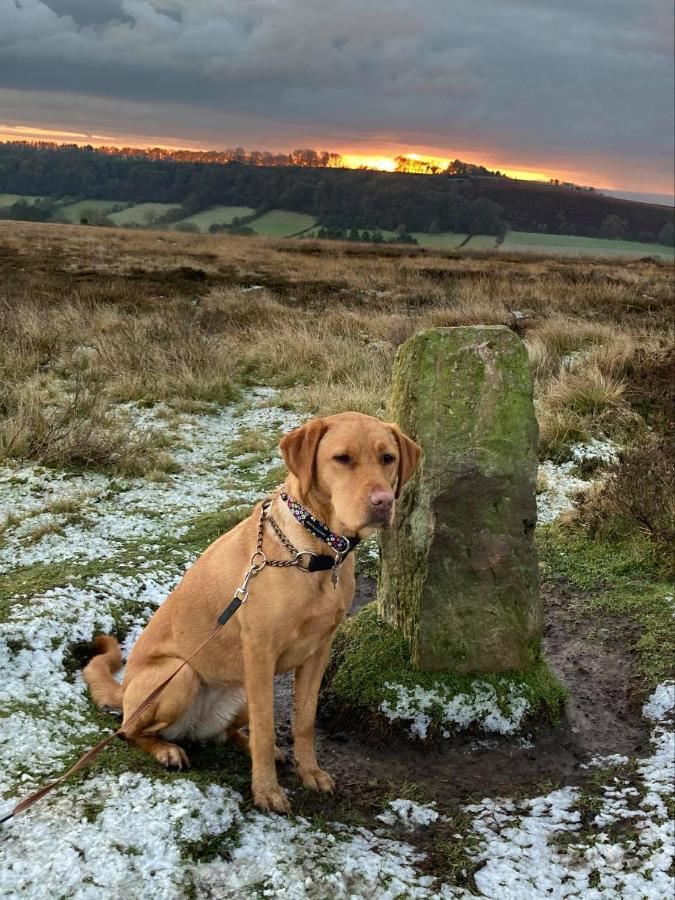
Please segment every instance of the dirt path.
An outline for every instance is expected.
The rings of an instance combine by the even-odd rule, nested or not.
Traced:
[[[332,773],[352,804],[362,799],[370,807],[373,794],[392,790],[399,797],[406,786],[415,785],[420,797],[457,805],[488,796],[513,796],[523,792],[530,793],[560,784],[581,785],[588,777],[588,770],[580,767],[594,756],[613,754],[638,755],[649,750],[649,729],[640,716],[640,705],[632,695],[631,662],[621,630],[603,631],[580,614],[582,598],[563,584],[544,584],[546,619],[544,646],[550,665],[571,691],[566,714],[556,728],[544,724],[529,738],[457,738],[444,741],[440,746],[426,747],[401,737],[375,742],[338,723],[320,718],[318,737],[320,762]],[[291,751],[292,676],[285,676],[277,681],[278,738],[283,750]],[[374,599],[374,581],[360,580],[354,611]],[[283,780],[289,788],[298,786],[290,764],[283,769]]]

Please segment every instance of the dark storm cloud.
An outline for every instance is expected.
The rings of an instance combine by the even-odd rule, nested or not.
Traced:
[[[218,115],[278,121],[305,133],[344,133],[350,138],[386,135],[453,149],[458,143],[492,151],[561,157],[581,153],[596,157],[642,159],[666,173],[673,143],[672,7],[668,0],[419,0],[414,4],[395,0],[118,0],[0,0],[0,88],[22,90],[29,111],[32,91],[166,104],[166,116],[179,131],[184,108],[202,109],[209,120]]]

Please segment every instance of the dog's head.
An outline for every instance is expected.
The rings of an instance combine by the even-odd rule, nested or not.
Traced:
[[[387,526],[391,520],[394,501],[415,470],[420,458],[421,448],[395,425],[359,413],[349,412],[323,418],[313,419],[284,437],[279,444],[286,466],[297,483],[294,487],[300,501],[318,510],[330,508],[343,533],[364,538],[376,528]]]

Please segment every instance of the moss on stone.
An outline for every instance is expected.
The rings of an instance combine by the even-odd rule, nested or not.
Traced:
[[[532,399],[532,381],[526,349],[517,335],[503,327],[476,326],[422,330],[400,347],[394,368],[388,416],[425,449],[421,465],[397,504],[393,528],[383,535],[377,599],[382,617],[408,637],[414,662],[426,670],[464,672],[530,669],[538,660],[541,622],[536,559],[531,535],[536,517],[535,503],[537,427]]]
[[[418,686],[426,690],[437,690],[447,700],[460,693],[471,693],[477,681],[494,687],[500,706],[508,703],[509,688],[517,687],[528,699],[531,709],[528,719],[538,718],[542,713],[552,722],[558,721],[568,692],[541,658],[529,671],[512,671],[477,676],[461,675],[449,672],[429,672],[418,669],[412,664],[409,643],[400,630],[380,619],[375,606],[369,606],[345,622],[338,631],[324,682],[324,696],[334,707],[363,713],[363,718],[386,723],[381,711],[381,703],[396,701],[396,691],[387,685],[395,684],[413,689]],[[432,709],[428,711],[434,725],[441,725],[440,716]]]

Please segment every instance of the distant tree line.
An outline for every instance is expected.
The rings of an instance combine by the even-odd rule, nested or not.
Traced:
[[[423,178],[414,175],[303,166],[259,167],[233,161],[226,164],[149,159],[146,155],[132,156],[113,155],[88,147],[45,145],[17,142],[0,144],[0,191],[28,195],[168,203],[180,207],[165,218],[168,224],[215,205],[248,206],[260,212],[276,208],[312,214],[328,227],[397,230],[402,223],[405,231],[454,231],[498,234],[506,228],[500,205],[481,197],[473,197],[470,182],[455,181],[443,176]],[[40,213],[35,209],[30,215],[48,214],[46,206]]]
[[[54,202],[62,198],[165,203],[178,207],[160,221],[169,224],[216,205],[249,207],[259,213],[275,208],[311,214],[326,228],[415,232],[444,232],[500,234],[509,229],[598,236],[608,216],[615,215],[622,221],[626,239],[649,235],[655,240],[673,215],[668,208],[619,200],[590,192],[563,191],[549,185],[534,185],[494,176],[460,177],[444,174],[424,176],[413,174],[355,170],[308,165],[260,166],[234,160],[227,163],[150,158],[147,153],[114,154],[87,147],[10,142],[0,144],[0,192],[50,198],[33,205],[19,203],[5,210],[4,216],[48,221],[54,213]],[[234,227],[248,227],[244,221]]]
[[[103,146],[95,148],[91,145],[61,144],[43,141],[16,142],[40,150],[50,151],[66,148],[74,148],[106,155],[131,159],[145,159],[155,161],[167,161],[224,164],[231,162],[264,167],[289,166],[315,168],[339,168],[343,166],[342,154],[323,150],[307,149],[297,149],[287,153],[278,153],[261,150],[248,151],[240,147],[217,150],[199,150],[177,149],[158,147],[150,148]]]
[[[214,234],[223,232],[241,236],[252,236],[256,234],[255,230],[249,225],[259,214],[255,212],[247,216],[234,217],[231,222],[219,224],[215,223],[209,226],[209,233]],[[175,227],[179,228],[182,223]],[[184,223],[188,225],[193,223]]]

